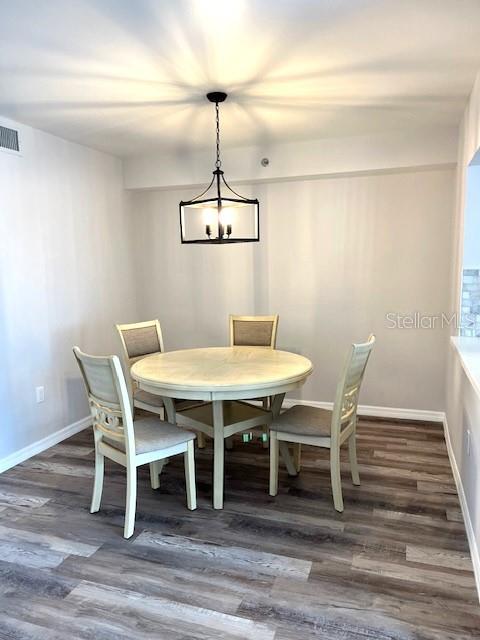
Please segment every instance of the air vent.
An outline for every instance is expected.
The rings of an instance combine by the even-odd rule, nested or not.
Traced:
[[[18,131],[0,125],[0,149],[5,149],[10,151],[19,152],[19,140]]]

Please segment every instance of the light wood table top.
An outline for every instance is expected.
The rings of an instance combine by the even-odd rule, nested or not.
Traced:
[[[132,366],[131,375],[139,383],[140,387],[163,396],[181,398],[206,400],[248,398],[257,395],[274,395],[300,386],[314,368],[310,360],[298,354],[261,347],[209,347],[168,352],[149,356],[137,362]]]

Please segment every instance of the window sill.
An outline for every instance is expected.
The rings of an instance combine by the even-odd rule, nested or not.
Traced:
[[[480,396],[480,338],[476,337],[465,337],[453,336],[451,338],[451,342],[457,351],[463,368],[467,377],[478,395]]]

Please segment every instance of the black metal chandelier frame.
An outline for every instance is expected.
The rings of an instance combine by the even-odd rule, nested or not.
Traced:
[[[220,156],[220,130],[219,103],[226,101],[227,93],[216,91],[208,93],[206,97],[210,102],[215,104],[216,120],[216,155],[215,168],[211,182],[206,189],[190,201],[181,201],[179,205],[181,240],[182,244],[220,244],[250,242],[259,242],[259,203],[258,199],[245,198],[232,189],[225,179]],[[212,237],[211,225],[205,224],[205,238],[188,240],[185,236],[185,228],[184,207],[198,207],[201,211],[202,205],[211,204],[217,211],[218,237]],[[222,219],[222,208],[230,203],[234,206],[253,205],[255,218],[254,224],[255,236],[251,237],[232,237],[232,224],[223,224]],[[215,196],[202,199],[215,184]],[[222,194],[222,185],[233,195],[226,196]]]

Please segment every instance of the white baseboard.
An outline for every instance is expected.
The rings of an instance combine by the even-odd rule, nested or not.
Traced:
[[[466,498],[461,477],[456,460],[451,441],[446,416],[444,422],[444,430],[447,449],[454,478],[461,507],[467,535],[474,572],[478,596],[480,602],[480,555]]]
[[[5,471],[41,452],[70,437],[82,430],[91,425],[91,417],[89,416],[63,428],[58,431],[19,450],[7,456],[0,460],[0,473]]]
[[[422,410],[363,405],[358,405],[358,415],[395,419],[429,421],[444,423],[445,412]],[[333,402],[309,401],[286,398],[282,406],[287,408],[296,404],[311,406],[331,410],[333,409]]]

